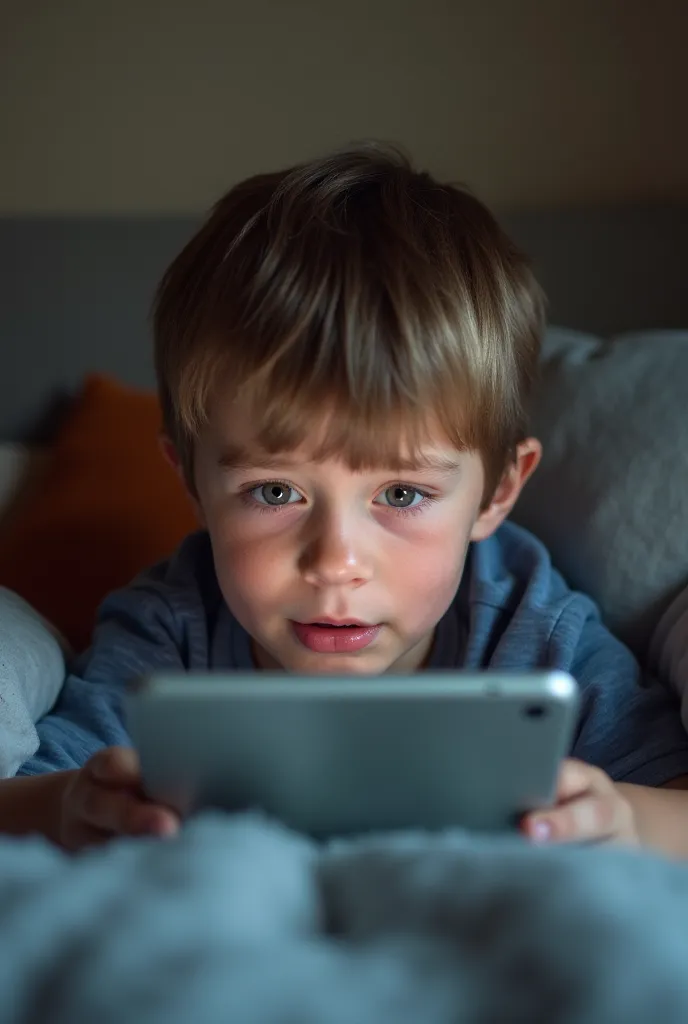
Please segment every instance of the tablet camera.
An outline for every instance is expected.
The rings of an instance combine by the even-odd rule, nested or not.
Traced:
[[[525,707],[524,710],[524,714],[527,718],[534,719],[544,718],[547,713],[547,709],[544,705],[538,704],[533,704]]]

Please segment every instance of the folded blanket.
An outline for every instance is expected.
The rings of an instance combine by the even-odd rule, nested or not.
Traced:
[[[530,1024],[686,1023],[688,1012],[688,868],[645,855],[601,849],[535,849],[516,839],[481,839],[460,834],[371,837],[321,848],[257,818],[202,817],[190,823],[177,840],[123,841],[71,860],[38,840],[0,842],[0,1018],[1,1024],[234,1024],[472,1024],[522,1022]]]
[[[63,684],[65,676],[65,662],[60,638],[45,620],[15,593],[0,587],[0,777],[12,776],[24,762],[35,753],[39,742],[34,723],[52,708]]]

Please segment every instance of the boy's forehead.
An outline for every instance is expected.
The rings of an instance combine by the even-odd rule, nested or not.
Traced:
[[[331,461],[349,462],[345,437],[342,451],[332,451],[327,443],[333,421],[332,414],[323,413],[310,419],[306,436],[301,443],[291,446],[274,443],[267,446],[262,441],[263,421],[256,411],[239,400],[225,402],[215,402],[208,420],[207,440],[221,466],[235,470],[280,465],[301,465]],[[374,435],[369,438],[369,450],[364,464],[371,469],[429,469],[444,472],[455,472],[466,457],[466,451],[453,446],[446,434],[438,424],[429,422],[423,431],[422,441],[411,442],[411,438],[401,434],[392,452],[380,450]]]

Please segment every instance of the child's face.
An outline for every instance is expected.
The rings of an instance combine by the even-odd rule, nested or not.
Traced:
[[[483,462],[477,452],[458,453],[439,437],[422,451],[427,464],[402,473],[384,468],[355,472],[337,460],[315,462],[306,449],[268,457],[258,451],[246,416],[236,407],[218,406],[195,450],[195,477],[199,510],[211,538],[218,581],[228,607],[253,639],[254,657],[261,668],[309,674],[357,674],[413,671],[423,665],[430,652],[435,626],[452,602],[461,579],[468,543],[490,535],[509,511],[540,453],[536,442],[526,442],[513,472],[508,473],[488,509],[480,510],[484,481]],[[226,464],[229,449],[250,454],[239,465]],[[339,627],[333,623],[356,623],[355,628]]]

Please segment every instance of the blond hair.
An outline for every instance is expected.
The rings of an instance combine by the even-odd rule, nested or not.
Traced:
[[[415,452],[438,424],[456,449],[480,451],[486,471],[486,498],[490,497],[526,428],[526,405],[536,369],[543,323],[543,298],[528,263],[483,204],[463,188],[441,184],[425,173],[416,173],[401,152],[387,146],[367,145],[275,173],[253,177],[233,188],[214,207],[208,219],[167,270],[158,289],[154,311],[155,359],[165,428],[178,449],[188,480],[193,482],[193,448],[220,382],[249,403],[260,445],[267,452],[291,450],[312,437],[315,422],[327,417],[327,429],[320,436],[314,458],[342,457],[355,469],[397,463],[401,444]]]

